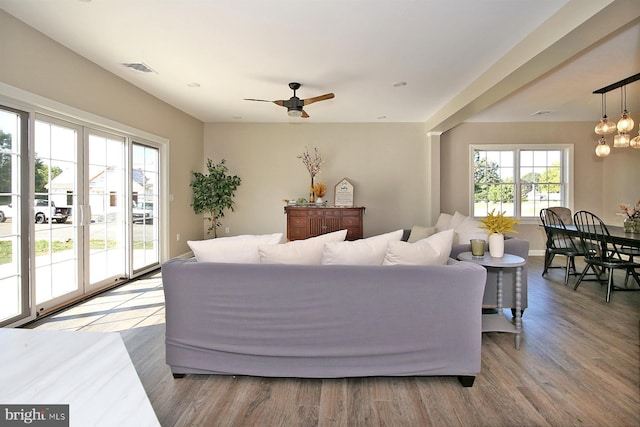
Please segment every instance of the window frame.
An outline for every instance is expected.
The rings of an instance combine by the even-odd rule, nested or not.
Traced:
[[[543,151],[558,150],[563,152],[562,156],[561,171],[563,190],[561,193],[561,206],[567,207],[573,211],[574,187],[574,144],[469,144],[469,209],[470,215],[476,218],[481,218],[485,216],[476,216],[475,210],[474,155],[476,151],[513,151],[514,183],[516,196],[520,196],[520,187],[521,183],[520,178],[520,151]],[[539,224],[539,216],[521,216],[521,199],[516,197],[517,202],[514,202],[514,218],[518,219],[521,224]]]

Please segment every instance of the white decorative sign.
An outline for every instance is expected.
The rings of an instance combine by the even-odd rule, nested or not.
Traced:
[[[354,207],[354,186],[344,177],[334,188],[334,206],[347,207]]]

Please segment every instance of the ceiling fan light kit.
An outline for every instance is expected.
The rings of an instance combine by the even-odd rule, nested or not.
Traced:
[[[640,149],[640,131],[638,136],[632,139],[628,133],[633,130],[635,123],[631,117],[626,105],[626,85],[636,81],[640,80],[640,73],[634,75],[593,92],[593,94],[602,94],[602,117],[600,122],[595,128],[595,133],[601,136],[595,149],[595,152],[598,157],[606,157],[610,152],[610,148],[607,144],[604,136],[616,132],[618,132],[614,137],[613,148],[623,148],[630,147]],[[617,124],[608,120],[606,113],[606,93],[617,88],[621,88],[621,117]]]
[[[334,93],[329,93],[311,98],[301,99],[296,96],[296,92],[302,85],[297,82],[292,82],[288,85],[293,91],[293,96],[287,100],[276,100],[272,101],[260,99],[248,98],[244,99],[250,101],[269,102],[287,108],[287,113],[289,117],[304,118],[309,118],[309,116],[303,108],[305,106],[320,101],[331,99],[335,97]]]

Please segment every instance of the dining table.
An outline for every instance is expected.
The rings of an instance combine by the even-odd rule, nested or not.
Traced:
[[[640,248],[640,233],[625,232],[624,227],[612,225],[606,225],[609,234],[605,236],[605,240],[609,243],[630,247]],[[580,235],[575,225],[571,224],[565,226],[565,231],[560,227],[549,225],[550,230],[556,229],[560,232],[562,232],[572,237],[579,237]]]

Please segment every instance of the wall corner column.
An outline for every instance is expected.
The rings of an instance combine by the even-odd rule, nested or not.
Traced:
[[[426,155],[425,163],[426,175],[426,216],[427,224],[434,225],[439,217],[440,211],[440,138],[443,132],[427,132],[426,149],[425,151]]]

